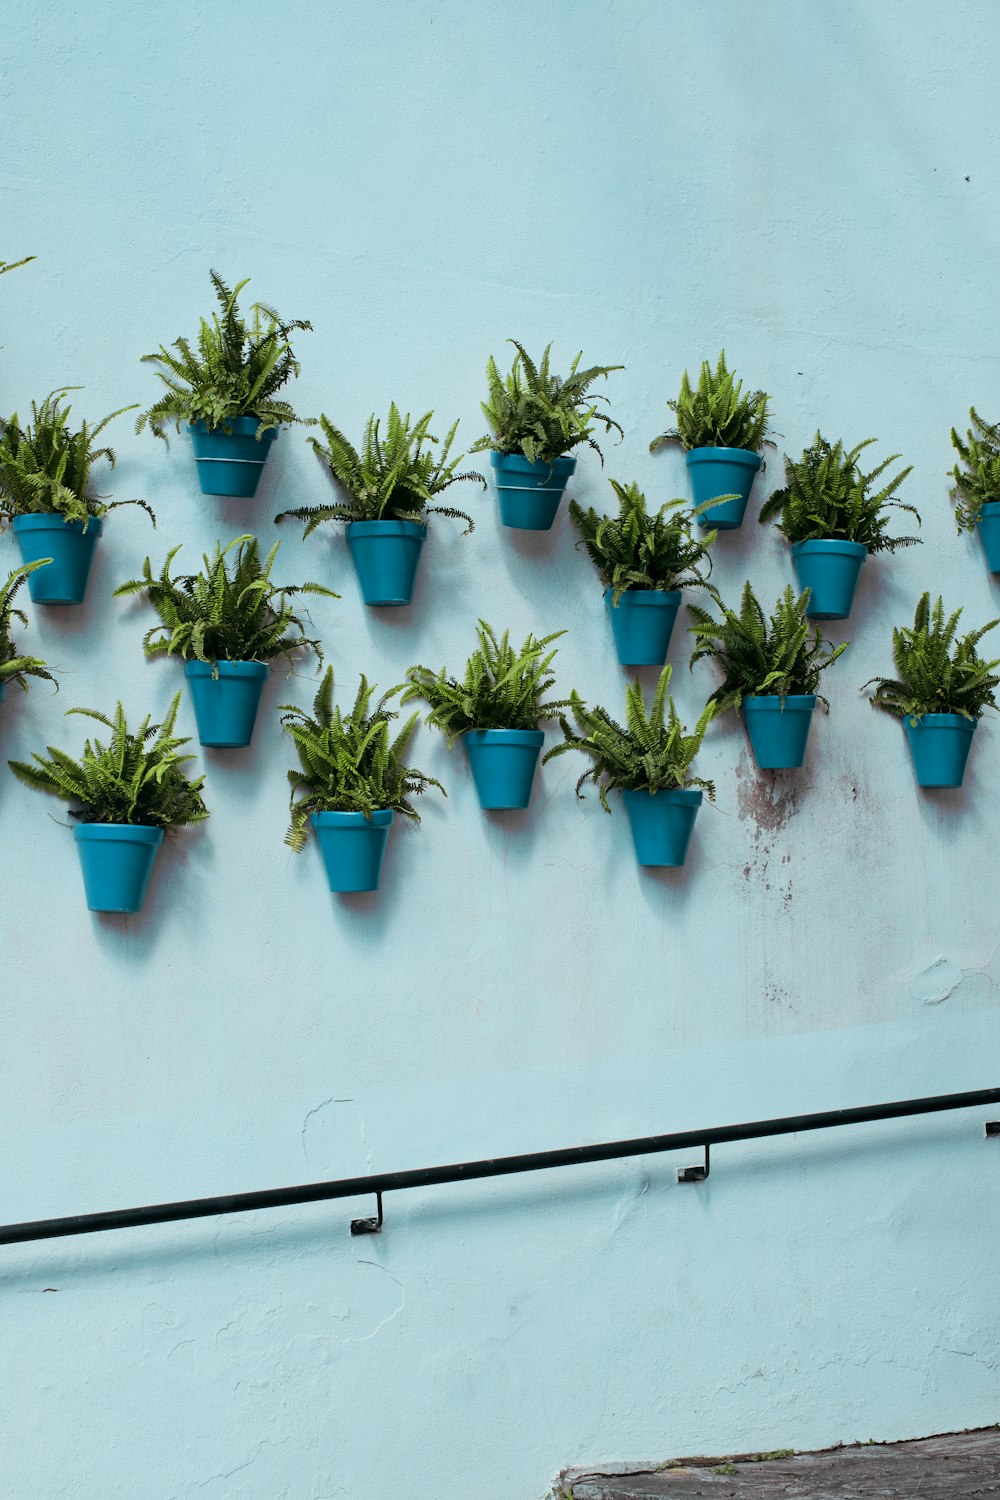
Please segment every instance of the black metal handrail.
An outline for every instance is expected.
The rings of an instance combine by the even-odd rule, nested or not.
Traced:
[[[353,1197],[374,1193],[378,1203],[378,1217],[351,1221],[354,1234],[378,1232],[382,1226],[382,1197],[384,1193],[699,1147],[704,1148],[704,1163],[677,1171],[680,1182],[700,1182],[708,1177],[712,1145],[982,1106],[1000,1103],[1000,1087],[723,1126],[417,1169],[370,1174],[354,1178],[26,1222],[0,1226],[0,1245],[26,1242]],[[994,1122],[987,1123],[987,1134],[1000,1134]]]

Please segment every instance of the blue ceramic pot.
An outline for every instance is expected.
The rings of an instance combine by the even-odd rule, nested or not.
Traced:
[[[494,468],[502,524],[513,529],[536,530],[551,529],[570,476],[576,468],[576,458],[571,456],[556,457],[551,464],[531,462],[519,454],[506,454],[490,451],[490,464]]]
[[[987,561],[988,569],[991,573],[1000,573],[1000,502],[986,502],[982,506],[977,528]]]
[[[361,812],[323,812],[312,814],[310,820],[316,832],[331,892],[339,893],[364,892],[378,889],[387,841],[394,814],[391,809],[374,811],[368,821]]]
[[[700,513],[697,518],[701,527],[722,530],[741,528],[753,481],[762,463],[760,455],[746,450],[721,447],[701,447],[687,451],[686,458],[696,508],[722,495],[730,497]]]
[[[404,606],[411,602],[417,568],[427,532],[427,525],[394,519],[348,523],[346,537],[361,589],[364,604],[371,606]]]
[[[486,810],[523,809],[529,804],[534,776],[544,736],[544,731],[493,729],[464,733],[463,738],[481,807]]]
[[[256,417],[242,416],[230,420],[231,433],[221,428],[211,429],[202,421],[189,424],[188,429],[192,438],[201,492],[206,494],[247,498],[255,494],[271,445],[277,435],[277,429],[271,428],[258,440],[257,433],[261,424]]]
[[[918,786],[926,788],[959,788],[962,784],[973,737],[978,721],[955,714],[925,714],[913,724],[908,716],[902,720],[912,758]]]
[[[77,605],[83,602],[95,547],[104,527],[101,519],[91,518],[85,528],[82,522],[65,522],[60,515],[53,513],[16,516],[11,524],[24,564],[50,558],[47,565],[27,575],[27,587],[33,603],[57,605]]]
[[[792,545],[791,552],[800,590],[810,589],[810,597],[806,614],[809,619],[846,619],[850,614],[862,565],[869,552],[863,544],[837,539],[815,539]]]
[[[135,913],[141,909],[155,860],[164,838],[163,829],[142,825],[108,824],[78,824],[74,831],[82,872],[88,909],[97,912]]]
[[[762,769],[796,769],[803,764],[809,730],[817,699],[815,695],[788,695],[783,699],[778,695],[754,695],[743,698],[742,708],[751,745],[758,767]]]
[[[265,663],[253,661],[220,661],[216,664],[194,660],[185,663],[185,674],[190,686],[200,744],[205,747],[231,748],[248,746],[251,742],[262,691],[269,674],[269,667]]]
[[[676,867],[684,864],[697,813],[703,799],[702,790],[690,788],[677,788],[650,793],[644,790],[624,790],[623,797],[639,865],[646,867]]]
[[[619,663],[630,666],[661,665],[665,663],[676,616],[682,600],[682,591],[636,589],[622,592],[616,607],[613,603],[613,589],[607,588],[604,595]]]

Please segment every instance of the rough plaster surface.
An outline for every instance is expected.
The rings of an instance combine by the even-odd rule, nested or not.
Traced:
[[[658,879],[636,870],[624,819],[574,801],[568,761],[544,772],[528,816],[483,817],[461,757],[422,732],[415,758],[449,785],[417,830],[394,833],[381,896],[336,903],[325,890],[315,849],[296,859],[284,847],[287,750],[274,727],[275,704],[310,694],[310,676],[272,680],[253,751],[207,756],[211,822],[168,849],[141,919],[88,918],[60,809],[3,778],[2,1217],[43,1216],[997,1083],[995,864],[1000,726],[982,728],[962,794],[918,795],[897,726],[872,714],[856,687],[887,664],[888,631],[928,585],[980,621],[997,603],[976,544],[955,536],[947,503],[948,431],[971,403],[1000,412],[994,296],[999,181],[990,5],[882,4],[432,3],[173,6],[168,16],[100,1],[51,7],[28,0],[7,18],[0,54],[5,113],[3,256],[40,256],[1,286],[3,409],[72,382],[93,416],[157,390],[139,355],[194,325],[212,264],[317,329],[301,339],[300,409],[327,410],[350,432],[393,398],[478,434],[484,360],[508,335],[628,366],[609,388],[627,434],[607,470],[663,499],[686,491],[681,457],[647,455],[683,368],[724,346],[739,371],[774,392],[776,427],[794,452],[822,429],[906,455],[927,545],[867,566],[844,654],[800,776],[758,776],[735,723],[718,727],[704,753],[719,805],[702,813],[687,869]],[[532,1500],[567,1463],[908,1436],[997,1418],[997,1146],[970,1115],[720,1150],[704,1188],[678,1187],[672,1160],[633,1162],[389,1199],[383,1237],[352,1242],[346,1222],[365,1202],[5,1251],[0,1259],[6,1494],[50,1500],[366,1500],[377,1495]],[[504,535],[491,497],[472,497],[477,533],[435,525],[410,611],[364,611],[341,541],[283,531],[278,577],[319,576],[345,596],[313,610],[341,682],[397,682],[410,662],[461,662],[478,613],[518,634],[566,627],[559,681],[612,706],[622,693],[597,583],[564,518],[548,536]],[[109,521],[84,610],[33,616],[29,638],[63,680],[3,706],[3,756],[81,737],[61,711],[75,703],[161,709],[182,679],[176,663],[143,663],[144,612],[109,597],[114,584],[179,540],[192,564],[205,546],[328,492],[301,433],[280,437],[256,502],[201,498],[186,442],[134,438],[122,420],[114,494],[153,502],[161,530],[128,510]],[[731,595],[748,573],[772,597],[792,574],[780,539],[754,525],[720,543],[717,581]],[[680,665],[677,694],[693,715],[713,678]],[[577,496],[602,503],[610,493],[595,461],[582,460]]]

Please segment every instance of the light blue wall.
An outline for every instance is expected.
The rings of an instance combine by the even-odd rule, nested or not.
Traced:
[[[141,919],[89,918],[60,809],[2,779],[1,1218],[14,1220],[997,1084],[995,864],[1000,727],[982,728],[962,794],[918,796],[897,726],[872,714],[856,687],[888,664],[887,635],[927,586],[980,622],[997,607],[976,543],[955,535],[947,502],[948,430],[972,403],[1000,412],[995,273],[1000,249],[993,9],[985,0],[716,4],[414,0],[375,4],[25,4],[6,18],[0,63],[5,106],[2,254],[40,257],[0,285],[0,405],[7,410],[68,382],[92,416],[157,391],[138,356],[194,324],[213,264],[289,315],[311,317],[295,402],[356,432],[372,406],[433,407],[474,439],[486,357],[509,337],[628,366],[609,388],[626,435],[606,469],[664,499],[686,491],[681,457],[647,455],[683,367],[719,351],[775,397],[776,427],[796,453],[816,429],[906,455],[927,545],[871,563],[803,774],[771,784],[755,772],[735,722],[713,731],[703,760],[720,787],[683,874],[656,879],[636,870],[624,819],[573,799],[570,762],[548,768],[526,818],[485,819],[460,758],[422,730],[415,759],[449,785],[417,831],[394,832],[381,897],[335,905],[315,854],[285,850],[287,749],[273,707],[310,694],[309,674],[273,681],[254,751],[208,758],[209,825],[176,838]],[[390,1198],[382,1238],[352,1241],[346,1227],[365,1201],[1,1252],[5,1493],[82,1500],[538,1499],[561,1465],[918,1434],[997,1419],[996,1149],[973,1114],[720,1151],[706,1187],[677,1187],[670,1158]],[[340,681],[396,682],[412,661],[461,663],[478,613],[518,634],[566,627],[559,681],[613,707],[622,693],[595,579],[565,521],[541,538],[501,533],[492,496],[476,499],[476,535],[435,523],[411,611],[364,611],[340,538],[282,532],[278,578],[321,577],[345,597],[313,609]],[[59,669],[63,691],[7,700],[0,733],[4,758],[78,740],[71,704],[162,710],[181,679],[177,664],[143,662],[144,612],[109,597],[115,584],[180,540],[185,561],[250,524],[271,540],[276,510],[329,493],[300,432],[280,437],[256,502],[200,497],[187,444],[133,437],[124,418],[113,494],[150,499],[161,529],[128,510],[108,522],[86,609],[33,616],[29,642]],[[719,544],[718,582],[730,595],[748,573],[772,597],[791,574],[781,539],[752,525]],[[680,666],[678,697],[694,715],[714,678]],[[611,494],[595,460],[583,459],[576,494],[587,503]]]

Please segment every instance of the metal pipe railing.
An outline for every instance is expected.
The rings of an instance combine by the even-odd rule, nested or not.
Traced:
[[[990,1105],[1000,1103],[1000,1087],[792,1116],[559,1149],[279,1188],[17,1223],[0,1226],[0,1246],[177,1221],[376,1194],[378,1217],[351,1221],[352,1234],[378,1232],[382,1226],[382,1197],[384,1193],[701,1147],[706,1155],[703,1164],[678,1170],[680,1182],[702,1182],[709,1176],[710,1148],[721,1144]],[[993,1122],[988,1123],[987,1134],[999,1134]]]

